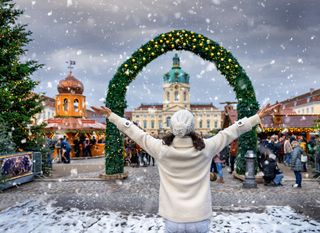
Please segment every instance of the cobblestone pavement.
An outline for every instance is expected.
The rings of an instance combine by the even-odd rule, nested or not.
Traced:
[[[72,161],[71,165],[55,164],[53,178],[47,179],[40,178],[33,182],[6,190],[0,194],[0,210],[4,209],[29,200],[53,201],[55,207],[68,208],[77,208],[81,210],[91,210],[120,211],[123,213],[145,213],[156,214],[158,207],[158,197],[159,179],[157,167],[153,166],[136,168],[126,167],[125,170],[129,172],[129,177],[121,181],[103,181],[98,178],[99,173],[103,173],[103,159],[79,161]],[[243,189],[240,181],[233,178],[224,167],[225,184],[219,184],[215,182],[211,182],[212,200],[213,200],[212,207],[214,211],[244,211],[248,210],[252,211],[261,212],[267,205],[284,206],[289,206],[293,208],[298,212],[320,221],[320,186],[318,181],[303,181],[303,189],[293,189],[291,186],[294,182],[289,172],[285,177],[284,186],[278,187],[272,187],[259,184],[257,189]]]

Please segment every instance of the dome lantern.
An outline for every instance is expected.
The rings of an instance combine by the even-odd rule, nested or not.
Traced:
[[[163,77],[164,82],[167,83],[184,83],[189,84],[189,74],[188,74],[181,69],[180,64],[180,59],[177,53],[175,55],[173,58],[173,65],[170,71],[166,73]]]

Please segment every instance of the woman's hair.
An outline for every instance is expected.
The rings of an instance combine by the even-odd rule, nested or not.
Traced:
[[[199,136],[196,132],[192,132],[185,136],[190,136],[192,140],[193,144],[193,145],[197,150],[201,151],[205,146],[203,138]],[[166,135],[162,138],[164,144],[168,146],[170,146],[171,145],[173,140],[175,137],[175,135],[171,133],[170,133]]]

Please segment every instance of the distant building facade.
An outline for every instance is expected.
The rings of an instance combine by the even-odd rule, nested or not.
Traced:
[[[161,135],[168,132],[170,129],[170,120],[172,115],[177,111],[181,109],[188,109],[194,114],[196,131],[197,132],[204,135],[208,135],[210,131],[220,129],[221,127],[221,111],[215,107],[212,103],[190,103],[190,90],[189,75],[180,68],[180,59],[176,53],[173,60],[173,65],[170,71],[163,76],[164,85],[163,83],[163,92],[162,103],[152,104],[142,104],[132,112],[130,112],[131,120],[137,123],[142,128],[149,133],[153,135]]]
[[[290,109],[296,113],[297,114],[309,115],[310,114],[320,114],[320,89],[310,89],[310,91],[301,95],[291,98],[281,102],[283,110]]]
[[[42,102],[43,106],[43,110],[39,113],[36,114],[33,118],[33,123],[38,125],[42,123],[51,118],[54,118],[55,116],[55,100],[56,99],[45,96],[44,97],[44,101]]]
[[[36,124],[40,124],[47,121],[49,119],[57,117],[56,114],[56,103],[61,102],[61,100],[56,101],[56,99],[46,96],[44,96],[43,106],[43,110],[39,113],[34,116],[33,119],[33,123]],[[77,116],[80,117],[84,117],[89,118],[95,120],[100,123],[104,123],[105,125],[106,120],[105,116],[104,116],[93,111],[88,109],[84,109],[85,113],[84,116]],[[77,109],[77,106],[79,106],[78,102],[76,101],[74,105],[75,106],[71,106],[73,109]],[[66,105],[66,109],[68,108]]]

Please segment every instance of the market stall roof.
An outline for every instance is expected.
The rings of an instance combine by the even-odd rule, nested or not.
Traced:
[[[265,128],[310,128],[314,127],[316,123],[314,122],[318,119],[320,119],[320,115],[301,115],[297,114],[295,115],[273,115],[275,116],[270,115],[266,116],[261,120],[262,122],[262,126]]]
[[[106,125],[91,119],[75,118],[55,118],[51,119],[47,119],[47,125],[44,129],[53,130],[82,130],[86,131],[97,130],[104,130],[106,129]]]

